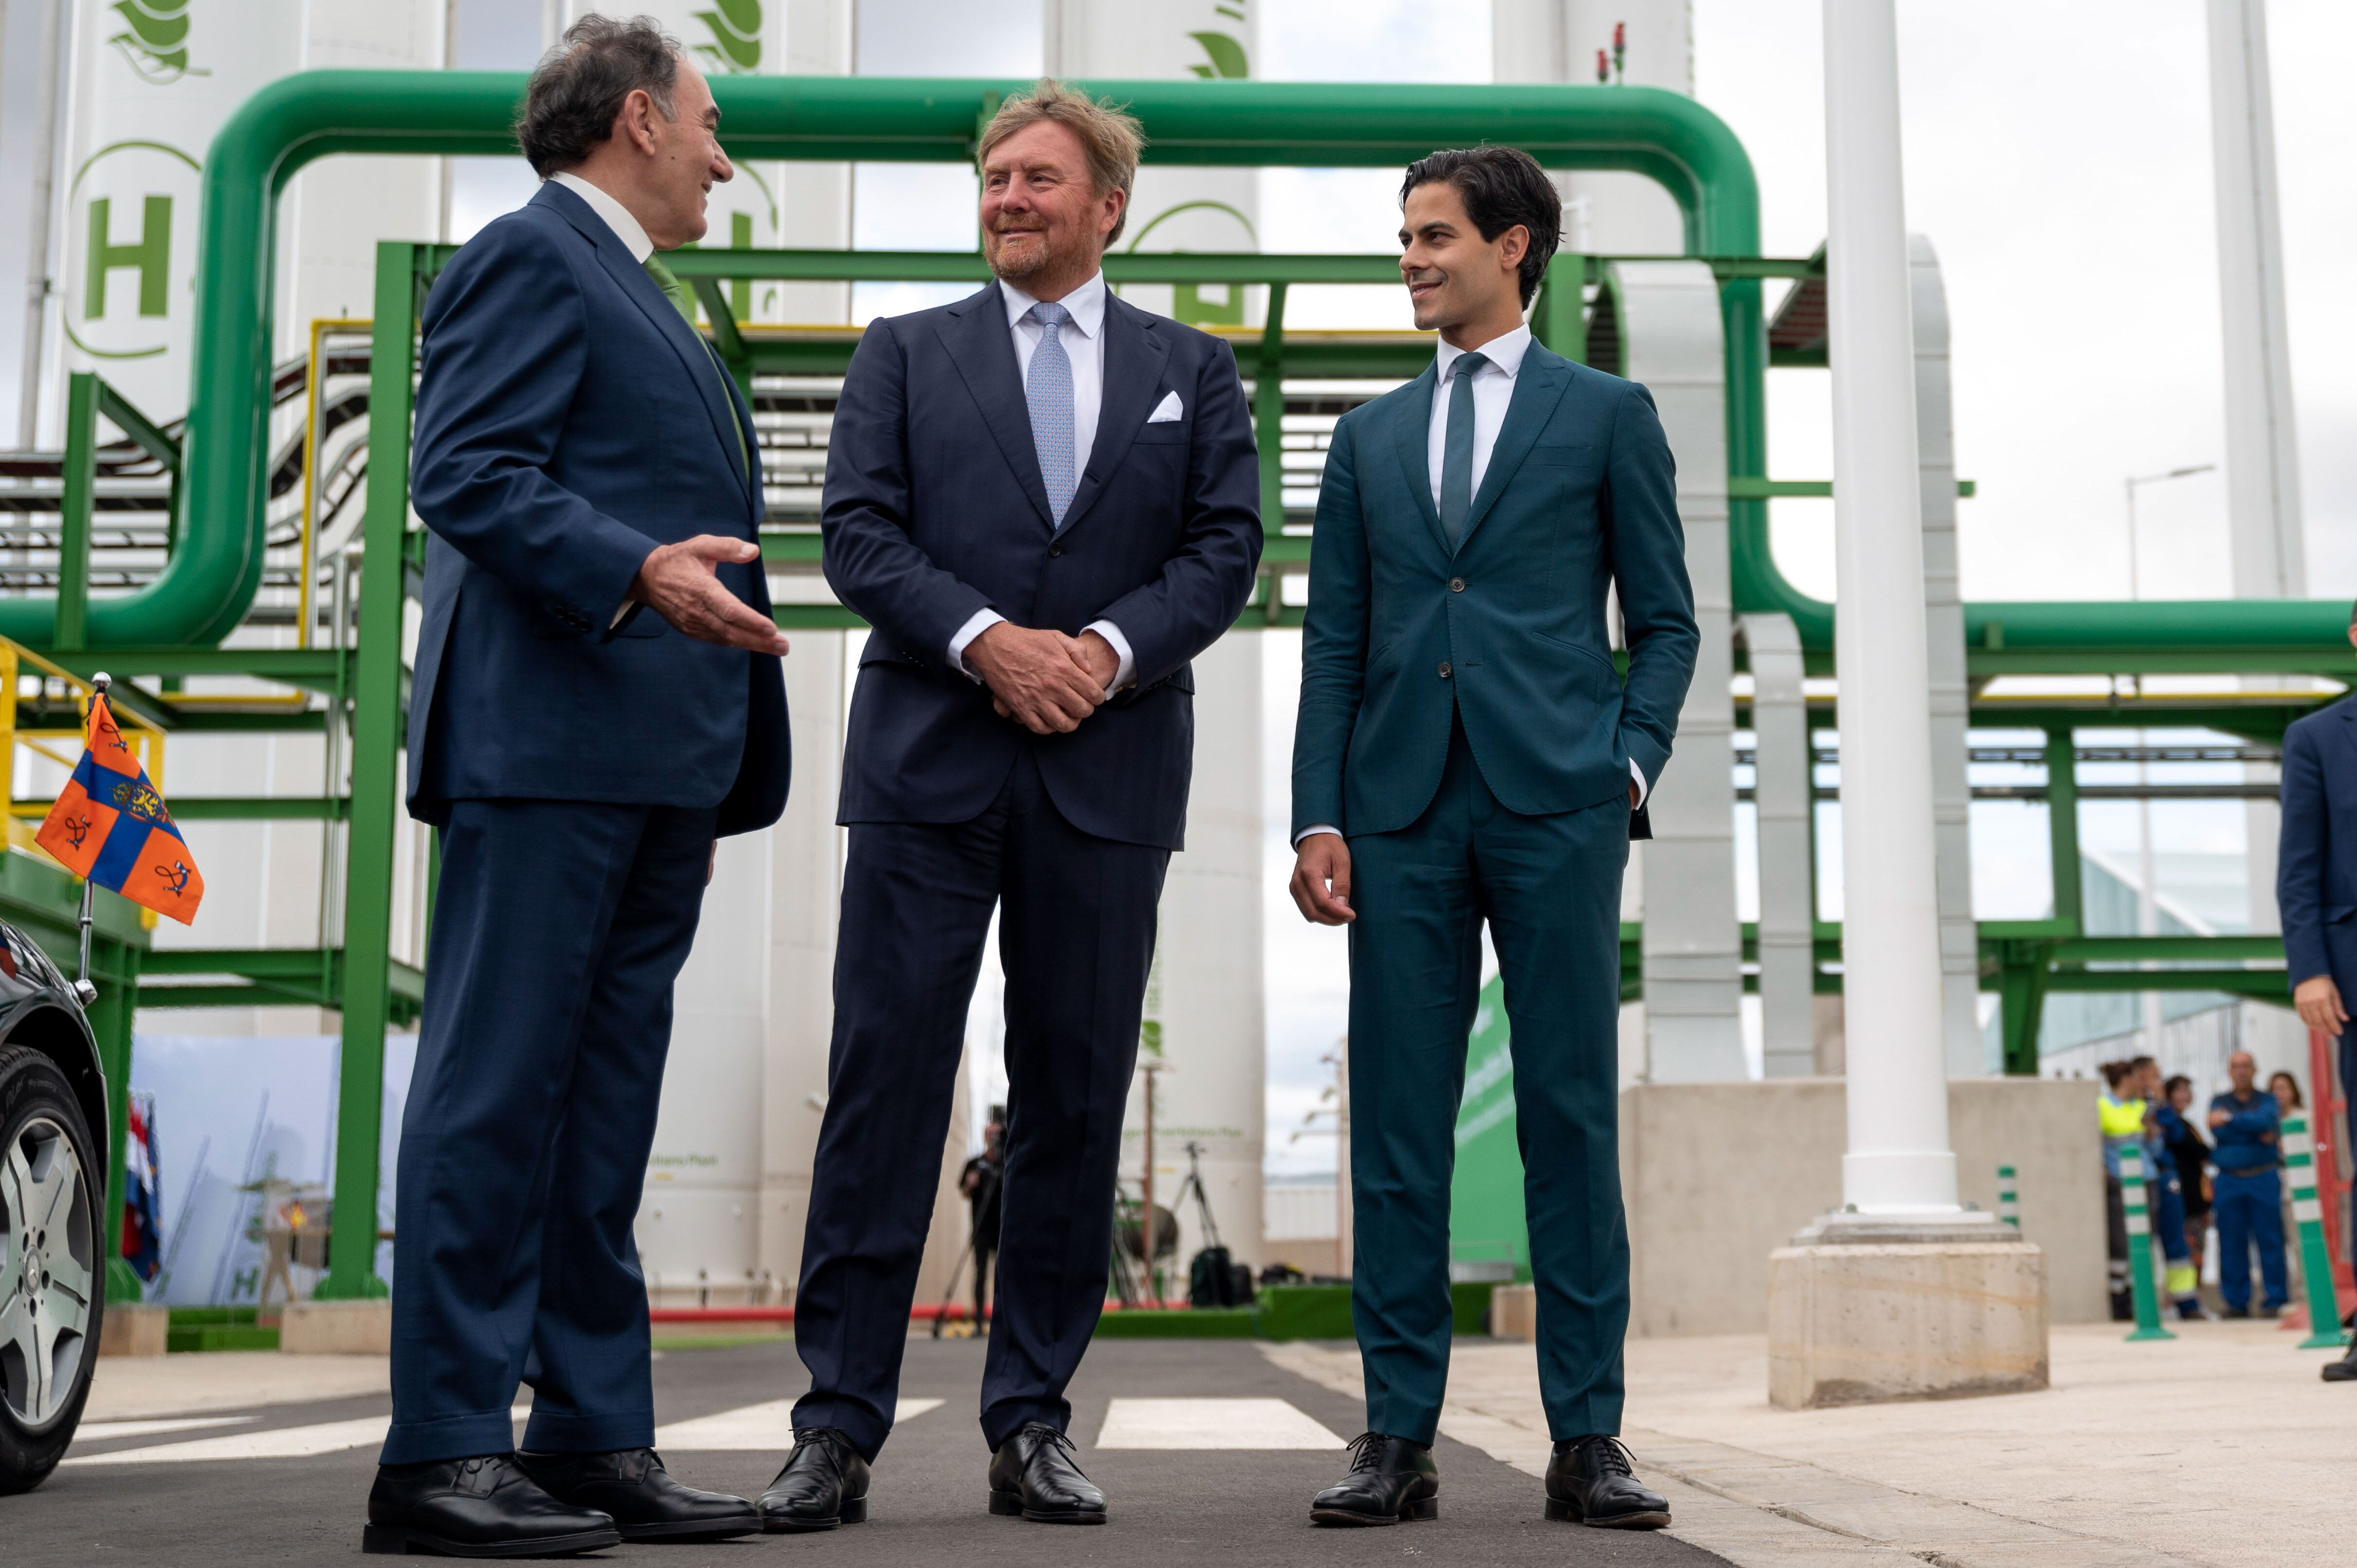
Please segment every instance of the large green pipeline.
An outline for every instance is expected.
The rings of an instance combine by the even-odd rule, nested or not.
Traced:
[[[179,546],[157,580],[133,594],[92,600],[85,636],[92,648],[218,642],[244,616],[262,574],[276,199],[288,178],[310,161],[335,154],[500,155],[514,151],[510,127],[525,80],[517,73],[312,71],[284,78],[257,92],[220,132],[206,162]],[[1146,127],[1148,162],[1197,165],[1396,167],[1435,147],[1493,141],[1525,146],[1552,166],[1627,169],[1654,177],[1681,206],[1689,253],[1746,257],[1759,252],[1758,189],[1747,155],[1730,129],[1692,98],[1650,88],[1106,81],[1088,85],[1129,105]],[[727,145],[741,158],[837,161],[967,161],[981,121],[1016,81],[733,77],[715,81]],[[1973,627],[1997,620],[2005,647],[2023,652],[2068,643],[2093,617],[2136,645],[2214,646],[2312,644],[2319,618],[2310,606],[2232,607],[2233,615],[2185,620],[2167,607],[1972,606]],[[1723,285],[1729,475],[1765,476],[1764,334],[1757,280]],[[1790,610],[1813,648],[1831,643],[1831,607],[1790,585],[1771,560],[1764,501],[1741,499],[1731,504],[1736,607]],[[0,633],[42,645],[54,637],[55,598],[0,599]]]
[[[285,78],[258,91],[217,135],[206,166],[179,547],[158,579],[136,593],[92,601],[86,635],[91,647],[218,642],[245,614],[262,574],[275,198],[304,165],[330,154],[497,155],[514,151],[510,126],[525,79],[511,73],[313,71]],[[1690,251],[1748,256],[1758,251],[1757,187],[1741,145],[1717,118],[1686,97],[1653,89],[1535,86],[1506,88],[1107,81],[1090,85],[1132,106],[1148,131],[1148,161],[1186,164],[1396,166],[1436,147],[1494,139],[1527,146],[1555,166],[1638,170],[1667,186],[1684,210]],[[967,161],[982,118],[1017,81],[737,76],[715,81],[726,144],[738,157],[839,161]],[[1764,355],[1756,282],[1728,285],[1730,339],[1754,346],[1748,374],[1732,378],[1755,395]],[[0,633],[43,645],[54,636],[54,596],[0,600]]]

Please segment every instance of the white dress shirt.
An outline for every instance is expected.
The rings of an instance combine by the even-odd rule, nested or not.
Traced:
[[[550,180],[577,194],[609,228],[642,266],[655,250],[642,225],[621,202],[592,183],[569,171],[554,174]]]
[[[1072,371],[1074,454],[1074,475],[1086,473],[1102,410],[1107,288],[1101,272],[1058,301],[1071,315],[1066,328],[1082,335],[1078,344],[1069,335],[1062,339]],[[1025,319],[1038,299],[1002,279],[998,283],[1021,377],[1028,383],[1028,368],[1046,330],[1039,323]],[[980,678],[965,661],[965,649],[982,632],[1006,618],[987,607],[976,612],[952,637],[948,647],[951,666],[979,682]],[[1119,627],[1102,618],[1082,628],[1101,635],[1117,655],[1117,670],[1106,692],[1107,698],[1131,681],[1135,671],[1133,652]]]
[[[1489,363],[1478,369],[1469,384],[1473,402],[1473,446],[1471,457],[1470,492],[1478,496],[1511,401],[1521,365],[1534,338],[1525,325],[1478,347]],[[1437,378],[1429,420],[1427,455],[1432,498],[1437,508],[1441,502],[1448,407],[1454,388],[1458,362],[1467,351],[1441,338],[1437,350]],[[1629,766],[1640,807],[1649,793],[1650,784],[1632,758]],[[1320,823],[1306,827],[1294,836],[1295,844],[1316,833],[1340,833],[1334,825]]]

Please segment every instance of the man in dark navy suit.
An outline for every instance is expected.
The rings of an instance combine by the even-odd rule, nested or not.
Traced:
[[[1106,1286],[1117,1157],[1164,875],[1183,833],[1193,745],[1191,658],[1230,628],[1249,597],[1261,549],[1257,462],[1233,356],[1222,341],[1126,306],[1105,287],[1099,258],[1121,231],[1141,140],[1134,122],[1052,82],[1003,106],[981,137],[981,228],[996,283],[958,305],[870,323],[846,378],[832,432],[823,515],[825,574],[844,602],[872,624],[850,714],[839,816],[850,829],[835,973],[829,1096],[817,1153],[794,1326],[813,1386],[794,1409],[795,1453],[758,1506],[772,1530],[823,1529],[866,1517],[867,1467],[887,1437],[971,995],[995,907],[1006,979],[1007,1133],[996,1305],[981,1396],[992,1511],[1060,1522],[1103,1522],[1104,1499],[1070,1459],[1064,1391],[1092,1334]]]
[[[2357,703],[2345,699],[2293,723],[2286,732],[2283,747],[2277,888],[2280,922],[2295,1006],[2307,1026],[2336,1038],[2343,1085],[2357,1085],[2357,1032],[2350,1031],[2347,1000],[2357,983]],[[2357,1381],[2357,1344],[2347,1356],[2323,1369],[2327,1381]],[[2357,1095],[2352,1095],[2347,1132],[2357,1138]],[[2352,607],[2350,640],[2357,646],[2357,607]],[[2320,1083],[2316,1097],[2321,1108],[2329,1098]]]
[[[392,1419],[363,1543],[368,1552],[524,1555],[593,1549],[624,1539],[716,1539],[759,1530],[749,1503],[677,1486],[653,1454],[647,1300],[631,1239],[668,1047],[673,984],[692,942],[716,837],[766,826],[781,812],[790,770],[779,636],[758,558],[760,472],[748,411],[653,252],[701,236],[706,190],[733,171],[716,139],[718,113],[701,75],[652,25],[587,17],[534,71],[518,136],[544,185],[527,206],[490,224],[440,275],[425,308],[412,484],[429,542],[410,727],[410,810],[442,832],[422,1035],[399,1150]],[[535,1391],[520,1454],[510,1413],[521,1380]]]

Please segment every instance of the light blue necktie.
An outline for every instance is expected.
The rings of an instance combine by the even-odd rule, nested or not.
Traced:
[[[1456,359],[1445,429],[1444,456],[1439,512],[1445,533],[1452,550],[1459,544],[1471,507],[1474,442],[1474,405],[1471,383],[1474,374],[1491,362],[1480,352],[1469,352]]]
[[[1041,338],[1029,361],[1026,388],[1030,423],[1041,474],[1055,526],[1060,531],[1077,487],[1073,375],[1071,360],[1060,338],[1060,328],[1071,317],[1060,304],[1035,303],[1025,317],[1041,327]]]

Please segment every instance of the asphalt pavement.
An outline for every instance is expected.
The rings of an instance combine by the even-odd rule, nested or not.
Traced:
[[[1413,1556],[1461,1564],[1723,1565],[1722,1557],[1659,1534],[1599,1530],[1544,1520],[1539,1481],[1444,1434],[1435,1450],[1442,1476],[1439,1520],[1372,1530],[1313,1529],[1308,1502],[1342,1471],[1340,1443],[1360,1430],[1357,1402],[1272,1365],[1251,1342],[1105,1340],[1095,1345],[1071,1391],[1080,1463],[1107,1492],[1112,1521],[1103,1529],[1051,1526],[988,1515],[985,1507],[986,1449],[974,1417],[984,1347],[980,1341],[911,1339],[902,1380],[903,1418],[875,1468],[869,1522],[819,1535],[769,1536],[704,1546],[626,1546],[584,1560],[751,1564],[769,1558],[861,1564],[1124,1563],[1248,1565],[1391,1562]],[[200,1427],[89,1427],[65,1465],[37,1492],[0,1499],[0,1561],[59,1565],[124,1556],[183,1565],[330,1563],[355,1559],[387,1399],[375,1395],[307,1403],[205,1411]],[[800,1392],[805,1377],[787,1343],[665,1350],[654,1363],[658,1425],[676,1427],[665,1460],[686,1484],[752,1496],[783,1460],[781,1447],[745,1445],[782,1423],[782,1411],[757,1408]],[[1297,1446],[1211,1449],[1190,1447],[1236,1429],[1222,1412],[1243,1412],[1256,1440]],[[1200,1404],[1213,1399],[1279,1402],[1235,1408]]]

